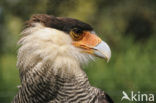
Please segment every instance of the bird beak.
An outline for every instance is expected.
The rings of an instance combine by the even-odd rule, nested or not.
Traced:
[[[82,40],[76,41],[73,42],[73,46],[74,45],[77,47],[82,48],[83,52],[85,52],[96,56],[99,57],[106,59],[107,63],[109,61],[111,56],[111,52],[110,48],[107,43],[101,40],[97,35],[93,34],[90,32],[84,32],[84,36],[83,36]]]
[[[111,52],[110,48],[107,44],[107,43],[103,41],[102,40],[99,44],[94,47],[93,46],[94,52],[94,54],[99,57],[104,58],[105,58],[107,62],[110,60],[111,56]]]

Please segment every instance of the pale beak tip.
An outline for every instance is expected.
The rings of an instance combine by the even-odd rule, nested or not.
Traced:
[[[110,60],[110,57],[106,57],[107,64]]]

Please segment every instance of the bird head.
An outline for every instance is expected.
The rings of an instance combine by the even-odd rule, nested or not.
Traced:
[[[73,40],[72,44],[74,44],[72,45],[78,48],[81,48],[81,52],[87,53],[92,55],[100,57],[106,59],[107,63],[108,62],[111,56],[111,51],[109,47],[106,42],[102,41],[101,38],[98,37],[94,31],[84,30],[77,28],[75,28],[71,30],[69,34],[70,34]]]
[[[68,62],[68,58],[70,57],[73,61],[76,59],[81,62],[87,58],[89,57],[96,56],[103,58],[105,58],[108,62],[111,56],[111,51],[109,47],[106,42],[105,42],[99,37],[96,34],[92,27],[88,24],[78,20],[70,18],[60,17],[56,17],[43,14],[33,15],[32,17],[26,24],[26,28],[22,33],[23,35],[19,42],[20,45],[22,45],[20,49],[18,50],[20,51],[18,57],[25,58],[22,60],[28,60],[26,64],[35,63],[31,61],[35,58],[36,62],[38,60],[49,59],[57,61],[57,65],[63,65],[60,63],[64,62]]]
[[[72,40],[72,45],[77,48],[78,48],[82,49],[79,51],[82,53],[88,53],[88,54],[100,57],[106,59],[107,63],[108,62],[111,56],[111,51],[109,47],[106,42],[104,42],[101,38],[96,35],[96,33],[90,25],[81,21],[75,19],[69,18],[58,17],[57,19],[61,21],[60,22],[62,21],[61,25],[64,24],[64,25],[62,30],[68,33],[68,34]]]

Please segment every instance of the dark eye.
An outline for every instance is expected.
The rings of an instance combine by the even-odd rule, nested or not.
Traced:
[[[82,34],[83,31],[81,29],[75,28],[74,27],[73,32],[77,34]]]
[[[81,29],[75,28],[71,30],[70,33],[71,37],[75,40],[77,40],[75,41],[79,40],[83,38],[83,31]]]

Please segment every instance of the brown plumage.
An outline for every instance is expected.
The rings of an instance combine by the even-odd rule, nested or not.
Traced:
[[[85,72],[81,69],[81,65],[88,62],[89,59],[93,58],[93,54],[100,57],[104,58],[108,61],[111,56],[111,52],[109,46],[97,36],[90,25],[75,19],[70,18],[56,17],[42,14],[38,14],[33,16],[29,21],[27,21],[25,30],[21,33],[22,36],[18,43],[20,46],[18,53],[18,57],[17,66],[19,69],[21,84],[19,87],[19,90],[12,103],[113,103],[112,99],[103,91],[90,85],[88,78]]]

